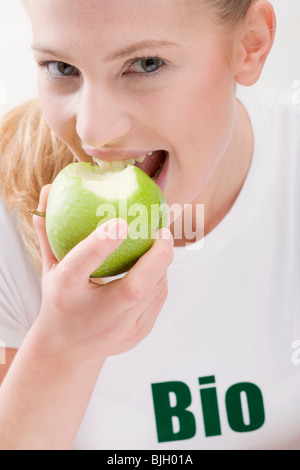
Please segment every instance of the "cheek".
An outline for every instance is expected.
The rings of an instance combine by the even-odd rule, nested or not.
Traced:
[[[168,190],[171,198],[176,195],[174,199],[167,201],[172,204],[179,198],[178,188],[184,188],[184,204],[193,201],[208,182],[227,149],[232,137],[235,123],[235,95],[234,82],[230,73],[224,73],[224,67],[212,65],[205,75],[199,68],[198,73],[190,71],[189,78],[182,79],[173,90],[171,86],[156,114],[157,118],[156,126],[167,136],[175,157],[172,162],[173,178],[169,183]],[[193,76],[198,78],[193,81]]]
[[[170,93],[167,100],[169,105],[162,106],[158,113],[159,127],[163,129],[163,122],[169,124],[169,134],[172,141],[177,148],[186,151],[186,156],[193,155],[196,151],[199,156],[198,160],[202,165],[207,164],[208,166],[222,155],[231,138],[234,124],[235,94],[233,81],[230,74],[224,74],[224,68],[213,66],[206,74],[191,72],[190,77],[198,77],[194,79],[190,78],[183,80],[181,84]]]
[[[38,79],[38,96],[44,119],[55,135],[65,142],[68,145],[72,144],[75,138],[76,132],[75,133],[76,123],[74,118],[73,107],[71,98],[60,95],[51,90],[52,84],[45,84],[42,80]]]
[[[234,81],[229,67],[224,62],[217,51],[213,50],[200,60],[195,60],[169,76],[169,84],[156,94],[151,94],[148,103],[143,96],[143,108],[148,110],[148,115],[156,118],[153,122],[156,129],[163,137],[169,139],[170,146],[194,145],[205,149],[206,154],[210,148],[217,152],[218,146],[222,147],[231,131],[234,105]]]
[[[186,118],[186,122],[188,118],[191,125],[188,131],[191,142],[195,142],[197,147],[200,143],[201,153],[210,156],[215,155],[216,159],[223,154],[231,138],[234,125],[234,91],[230,83],[226,83],[222,80],[218,80],[218,83],[212,83],[202,87],[198,94],[196,92],[193,98],[190,102],[190,111]]]

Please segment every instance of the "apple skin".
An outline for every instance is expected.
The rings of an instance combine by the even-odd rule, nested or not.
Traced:
[[[129,225],[129,232],[128,236],[119,247],[104,262],[101,266],[91,274],[92,278],[110,277],[127,272],[137,261],[140,257],[150,249],[154,241],[153,236],[158,228],[166,227],[168,223],[168,211],[165,196],[159,187],[147,174],[137,167],[130,165],[122,171],[117,172],[110,176],[112,184],[119,195],[115,196],[109,189],[104,190],[102,176],[98,176],[99,168],[85,162],[79,162],[70,164],[59,173],[53,182],[49,193],[46,214],[46,229],[49,242],[54,254],[59,261],[76,245],[83,240],[98,227],[112,218],[119,217],[125,218]],[[126,196],[126,214],[120,201],[125,199],[122,195],[122,187],[130,192]],[[137,203],[143,205],[144,211],[140,212],[132,211]],[[143,237],[137,236],[137,221],[139,222],[138,227],[143,228]],[[104,211],[107,204],[115,210],[110,214]],[[152,205],[161,209],[151,212]],[[88,181],[92,179],[92,191]],[[104,196],[107,190],[108,197]],[[130,193],[132,186],[134,190]]]

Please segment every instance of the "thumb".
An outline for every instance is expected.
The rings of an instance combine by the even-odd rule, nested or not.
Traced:
[[[54,255],[52,251],[51,247],[49,243],[46,231],[46,221],[45,216],[49,191],[51,187],[51,184],[48,184],[41,189],[39,204],[36,212],[34,210],[33,221],[34,225],[39,239],[42,257],[43,272],[58,264],[58,261]],[[37,216],[37,212],[41,213]]]
[[[128,234],[128,224],[125,220],[120,218],[121,219],[112,219],[97,228],[85,239],[80,242],[68,253],[66,255],[58,267],[58,272],[63,272],[65,279],[69,272],[68,279],[75,283],[77,285],[82,282],[85,283],[89,280],[91,274],[105,261],[107,257],[117,249],[126,238]]]

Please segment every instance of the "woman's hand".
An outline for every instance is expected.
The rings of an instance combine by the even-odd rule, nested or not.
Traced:
[[[160,236],[149,250],[124,277],[101,285],[94,284],[88,276],[123,242],[129,228],[126,222],[119,220],[125,232],[122,238],[111,237],[103,225],[71,250],[61,262],[56,261],[49,244],[45,227],[45,218],[34,215],[34,222],[40,241],[43,264],[42,291],[42,304],[40,313],[27,334],[0,387],[0,449],[27,450],[48,450],[70,449],[83,418],[103,365],[108,356],[125,352],[139,343],[151,330],[167,296],[167,271],[172,259],[173,247],[172,236],[166,241]],[[46,185],[42,191],[38,211],[46,212],[47,198],[50,186]]]
[[[57,261],[48,242],[45,225],[45,218],[33,216],[33,220],[40,242],[43,264],[42,291],[43,289],[42,304],[39,321],[41,326],[48,334],[54,335],[72,348],[87,351],[95,357],[105,357],[125,352],[132,348],[150,333],[167,297],[167,272],[173,257],[173,239],[169,230],[163,229],[157,233],[157,237],[151,249],[144,255],[138,261],[123,278],[97,285],[88,276],[114,251],[118,248],[127,236],[128,224],[122,219],[114,219],[118,224],[120,238],[114,237],[118,231],[112,226],[113,220],[103,225],[72,249],[61,262]],[[46,212],[47,200],[50,184],[42,189],[38,211]]]

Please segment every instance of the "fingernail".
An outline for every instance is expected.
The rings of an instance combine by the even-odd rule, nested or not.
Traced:
[[[126,221],[122,219],[113,219],[102,225],[96,229],[98,238],[103,239],[125,239],[127,238],[128,230],[128,225]]]
[[[45,186],[44,185],[41,189],[39,197],[39,201],[38,208],[39,210],[42,200],[43,194],[45,190]]]
[[[39,209],[41,204],[42,196],[43,189],[41,189],[39,197],[38,208]]]

